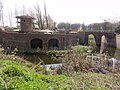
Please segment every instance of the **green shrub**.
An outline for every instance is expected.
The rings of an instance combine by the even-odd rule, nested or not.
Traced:
[[[0,88],[4,88],[2,89],[6,88],[8,90],[49,90],[49,88],[55,88],[53,89],[58,90],[59,87],[64,88],[66,88],[66,86],[62,85],[65,83],[63,83],[66,79],[67,81],[67,77],[63,75],[59,75],[55,76],[47,75],[39,74],[33,70],[32,70],[23,64],[22,63],[18,63],[15,61],[3,60],[5,61],[1,60],[0,63],[1,68],[0,71],[1,69],[0,77],[1,75],[0,82]],[[3,81],[7,84],[4,84],[2,80],[5,80]]]
[[[0,90],[5,90],[7,88],[6,85],[6,84],[3,78],[1,76],[0,78]]]
[[[79,46],[73,46],[72,49],[73,51],[79,54],[81,54],[85,53],[92,48],[88,47],[89,46],[83,46],[77,45]]]
[[[107,75],[95,73],[88,73],[78,72],[76,73],[72,72],[70,76],[60,75],[46,75],[37,73],[36,71],[29,68],[23,63],[15,61],[7,60],[0,60],[0,90],[120,90],[120,76],[119,74],[115,75],[113,74]],[[72,57],[74,56],[69,55]],[[77,58],[76,61],[78,60]]]

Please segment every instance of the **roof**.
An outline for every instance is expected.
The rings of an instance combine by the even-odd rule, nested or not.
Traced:
[[[34,17],[26,15],[22,15],[20,16],[16,16],[16,18],[24,18],[35,19]]]
[[[37,31],[45,34],[50,34],[54,32],[54,31],[46,29],[44,30],[39,30]]]

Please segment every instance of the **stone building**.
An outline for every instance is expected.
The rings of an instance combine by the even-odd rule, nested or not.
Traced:
[[[0,33],[1,39],[3,46],[5,49],[5,50],[9,49],[10,50],[14,50],[16,47],[19,51],[24,52],[30,52],[38,50],[45,51],[45,50],[56,49],[60,50],[61,49],[65,49],[69,48],[77,43],[76,40],[76,34],[67,34],[51,33],[52,34],[48,33],[48,34],[46,33],[34,32],[33,23],[34,25],[34,18],[29,16],[17,16],[17,21],[20,25],[20,31],[18,32],[9,32],[1,31]]]
[[[20,29],[22,29],[19,31],[23,32],[27,32],[25,33],[32,32],[33,32],[34,23],[34,19],[36,19],[30,16],[18,16],[16,17],[17,19],[17,23],[21,24],[20,25]]]
[[[17,16],[17,21],[20,25],[20,31],[18,32],[2,31],[4,30],[0,29],[0,42],[6,51],[7,50],[14,50],[16,47],[19,51],[24,52],[31,52],[35,51],[35,52],[39,50],[39,51],[43,51],[56,49],[60,50],[63,49],[67,49],[79,43],[79,44],[84,45],[88,45],[88,36],[92,34],[94,36],[96,44],[96,46],[101,46],[101,40],[103,36],[105,37],[106,41],[106,46],[114,47],[116,48],[120,48],[119,39],[120,35],[117,35],[113,32],[100,32],[96,31],[90,32],[89,31],[85,32],[79,32],[75,34],[71,34],[69,33],[67,34],[63,33],[59,33],[49,32],[43,33],[44,30],[40,30],[36,31],[34,29],[34,20],[35,18],[28,16]],[[43,32],[40,32],[41,31]]]

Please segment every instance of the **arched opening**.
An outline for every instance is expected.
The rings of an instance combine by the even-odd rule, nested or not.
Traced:
[[[31,48],[33,49],[37,49],[38,48],[42,49],[42,40],[40,39],[34,39],[32,40],[31,41]]]
[[[48,48],[51,49],[58,49],[59,47],[59,41],[56,39],[50,39],[48,43]]]
[[[88,37],[88,45],[94,47],[96,46],[95,36],[92,34],[91,33]]]

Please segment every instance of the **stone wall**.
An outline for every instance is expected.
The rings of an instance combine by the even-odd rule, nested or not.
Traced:
[[[35,39],[39,39],[42,40],[42,46],[43,46],[42,50],[46,50],[50,49],[48,47],[48,43],[50,39],[55,39],[59,41],[59,48],[57,49],[62,49],[69,48],[77,43],[76,39],[76,35],[74,34],[48,34],[32,33],[14,33],[16,32],[12,33],[13,32],[9,33],[7,33],[9,32],[5,33],[3,40],[3,46],[6,50],[8,48],[12,50],[15,48],[17,48],[21,51],[30,51],[32,50],[31,45],[31,40]]]
[[[79,44],[83,45],[87,45],[88,43],[88,37],[90,34],[94,35],[95,39],[96,45],[101,46],[101,39],[103,35],[104,35],[107,41],[108,46],[112,46],[118,48],[120,48],[120,35],[117,35],[113,33],[108,33],[92,32],[80,32],[76,34],[49,34],[33,33],[26,33],[10,32],[0,32],[0,42],[2,42],[3,46],[7,51],[7,49],[14,50],[12,49],[17,48],[21,51],[31,51],[34,49],[32,48],[31,47],[31,41],[35,39],[38,39],[42,41],[42,50],[49,50],[49,41],[52,39],[54,39],[58,41],[58,48],[56,49],[66,49],[70,48],[70,47],[75,45],[79,43]]]
[[[120,49],[120,35],[116,35],[116,48]]]

